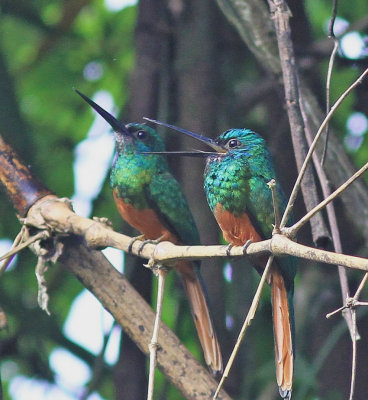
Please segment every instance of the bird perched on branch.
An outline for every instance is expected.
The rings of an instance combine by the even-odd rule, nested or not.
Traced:
[[[248,129],[231,129],[221,134],[216,140],[158,121],[147,119],[148,121],[165,126],[190,136],[207,144],[212,148],[213,152],[175,152],[176,154],[200,156],[206,157],[206,165],[204,175],[204,187],[209,205],[222,231],[224,238],[232,245],[243,246],[250,241],[259,241],[272,237],[274,214],[272,193],[266,184],[276,177],[271,155],[260,135]],[[275,259],[271,267],[268,281],[271,286],[276,369],[276,375],[281,397],[285,399],[291,399],[295,350],[295,329],[293,303],[294,281],[296,270],[294,257],[286,256]],[[277,203],[280,213],[284,211],[287,203],[285,195],[280,185],[276,182]],[[265,267],[268,257],[251,258],[251,262],[260,273]]]
[[[109,123],[115,133],[117,156],[111,171],[110,182],[113,192],[113,196],[118,210],[123,219],[140,232],[147,240],[166,240],[176,244],[194,245],[199,244],[199,234],[186,200],[180,186],[170,172],[165,157],[157,155],[147,156],[139,153],[145,151],[165,151],[164,143],[155,130],[144,124],[130,124],[126,125],[116,119],[86,96],[78,91],[76,92],[98,113]],[[199,262],[178,261],[174,267],[182,279],[189,301],[196,328],[203,350],[206,363],[215,374],[222,371],[222,358],[219,345],[211,318],[203,283],[199,270]]]

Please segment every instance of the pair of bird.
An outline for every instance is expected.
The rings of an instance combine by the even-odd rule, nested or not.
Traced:
[[[78,91],[76,92],[109,123],[115,133],[117,156],[110,175],[110,181],[116,206],[123,219],[143,234],[146,239],[168,240],[176,244],[199,245],[199,234],[183,193],[178,183],[170,173],[166,159],[164,143],[154,129],[144,124],[123,124],[86,96]],[[247,129],[232,129],[223,133],[215,140],[157,121],[151,121],[179,131],[206,143],[212,148],[212,152],[194,153],[206,157],[206,166],[204,176],[204,187],[209,205],[222,231],[224,237],[231,245],[242,246],[249,240],[258,241],[271,237],[274,219],[272,194],[266,184],[272,179],[276,178],[272,159],[263,139],[256,133]],[[291,398],[295,349],[294,341],[295,337],[293,302],[295,267],[292,257],[282,257],[273,262],[269,278],[271,290],[275,347],[276,377],[281,397],[287,400]],[[199,262],[190,262],[181,260],[174,267],[182,278],[187,294],[206,363],[214,373],[222,371],[222,358],[219,345],[211,318],[199,270]],[[285,209],[286,196],[277,182],[277,193],[278,205],[281,212]],[[262,271],[265,266],[265,258],[251,260],[258,271]],[[177,152],[186,155],[191,153]]]

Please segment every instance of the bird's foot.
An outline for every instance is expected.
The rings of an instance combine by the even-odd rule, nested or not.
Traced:
[[[139,240],[144,242],[139,246],[138,253],[139,254],[140,254],[142,245],[144,245],[145,241],[145,236],[143,235],[140,235],[133,237],[130,242],[128,248],[128,252],[131,253],[132,253],[132,248],[134,243]]]
[[[147,244],[157,244],[161,242],[164,236],[165,235],[163,235],[156,239],[148,239],[144,240],[142,244],[139,246],[138,251],[138,255],[140,255],[143,250],[144,246]]]
[[[251,240],[247,240],[245,244],[244,244],[242,249],[243,255],[247,255],[247,249],[252,242]]]
[[[234,245],[230,243],[226,248],[226,254],[229,258],[231,255],[231,250],[233,246]]]

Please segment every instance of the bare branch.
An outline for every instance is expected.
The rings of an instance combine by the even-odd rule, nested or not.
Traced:
[[[342,253],[342,246],[341,241],[334,204],[332,203],[327,204],[326,209],[331,232],[334,251],[338,253]],[[323,195],[326,199],[331,193],[330,186],[327,177],[316,152],[313,152],[312,157],[313,163],[317,173],[322,190]],[[349,287],[346,269],[339,264],[338,269],[343,305],[346,301],[346,299],[350,297]],[[349,328],[350,335],[352,340],[356,340],[354,338],[360,339],[360,336],[356,328],[354,334],[353,330],[354,330],[352,318],[352,312],[350,308],[342,308],[342,314]],[[308,144],[310,146],[313,140],[310,125],[306,113],[303,102],[300,102],[301,111],[303,116],[305,127],[305,132]]]
[[[352,342],[352,367],[351,378],[350,393],[349,400],[353,400],[354,396],[355,385],[356,379],[356,370],[357,350],[357,340],[355,336],[354,335],[354,339]],[[354,333],[355,333],[357,325],[356,318],[356,310],[357,309],[353,308],[352,313],[353,321]]]
[[[19,244],[15,246],[8,252],[0,257],[0,261],[7,259],[16,254],[27,247],[31,244],[37,241],[47,239],[50,235],[48,231],[41,231],[31,237],[20,244]],[[17,236],[14,242],[16,242],[18,238],[18,236]]]
[[[157,362],[158,338],[162,312],[162,307],[166,277],[168,272],[167,268],[160,265],[155,265],[153,261],[148,263],[148,267],[152,269],[154,273],[158,278],[158,291],[157,296],[156,315],[153,330],[151,341],[149,347],[150,357],[149,374],[149,378],[147,400],[153,400],[154,386],[155,370]],[[153,264],[151,268],[151,264]]]
[[[276,183],[275,179],[272,179],[271,181],[267,183],[267,184],[270,189],[272,193],[273,209],[274,209],[275,221],[273,233],[280,233],[280,214],[278,204],[276,187]]]
[[[104,307],[110,312],[117,322],[138,346],[144,354],[149,355],[148,345],[151,340],[155,316],[150,305],[145,302],[141,296],[131,285],[125,276],[117,271],[106,259],[100,251],[93,250],[86,248],[78,237],[72,236],[62,238],[65,250],[59,259],[62,266],[73,273],[78,279],[91,293],[97,297]],[[207,400],[215,391],[217,383],[204,366],[199,363],[165,324],[161,322],[158,343],[160,350],[157,354],[157,360],[159,368],[165,375],[181,392],[186,399],[195,400]],[[231,400],[225,392],[221,392],[220,398],[224,400]]]
[[[285,228],[285,230],[291,237],[295,235],[298,230],[306,223],[307,223],[312,216],[323,209],[328,204],[338,196],[350,185],[364,173],[368,168],[368,162],[360,169],[349,179],[329,196],[325,199],[317,206],[311,210],[295,224],[289,228]]]
[[[330,88],[332,73],[334,62],[339,46],[339,42],[335,35],[334,35],[330,37],[332,37],[334,41],[334,47],[331,54],[329,62],[327,77],[326,86],[326,113],[327,115],[330,110]],[[326,157],[328,144],[329,130],[329,126],[330,125],[326,124],[325,137],[325,142],[323,151],[321,159],[321,164],[323,165]]]
[[[326,125],[331,118],[334,113],[348,95],[357,85],[361,83],[364,78],[368,73],[368,67],[358,78],[340,97],[331,109],[325,118],[318,131],[310,147],[307,155],[296,181],[286,209],[281,223],[284,227],[287,220],[287,216],[290,212],[291,208],[295,201],[300,183],[304,175],[305,170],[312,156],[313,152],[316,148],[317,142],[324,130]],[[345,182],[341,187],[347,183]],[[322,205],[321,202],[318,207]],[[351,179],[350,178],[347,182]]]
[[[299,80],[296,65],[291,37],[291,31],[289,23],[289,19],[291,14],[285,1],[281,0],[268,0],[271,11],[272,17],[274,21],[282,71],[286,104],[295,156],[298,168],[301,174],[301,169],[305,165],[303,172],[304,179],[298,181],[298,191],[301,186],[301,188],[307,211],[313,208],[318,204],[317,186],[311,165],[303,164],[307,152],[307,146],[304,131],[304,124],[299,105],[299,99],[301,95],[298,82]],[[310,222],[314,244],[327,241],[325,240],[330,236],[321,214],[317,214]],[[280,228],[282,229],[286,225],[294,202],[289,201],[288,206],[281,221]]]
[[[277,51],[277,45],[274,26],[271,21],[266,3],[256,0],[239,1],[235,0],[216,0],[225,15],[234,26],[243,40],[256,57],[260,66],[274,75],[274,82],[282,82],[281,64]],[[355,167],[346,153],[341,142],[334,133],[330,131],[329,138],[329,148],[325,164],[326,172],[334,187],[338,187],[350,176],[354,173]],[[352,187],[342,198],[347,214],[364,238],[368,241],[368,210],[365,206],[368,202],[368,189],[362,180]],[[300,86],[302,94],[300,99],[303,103],[312,130],[317,131],[320,126],[320,122],[324,117],[324,112],[319,108],[319,104],[315,96],[310,90],[308,83],[300,76]],[[362,18],[357,26],[354,26],[354,30],[367,26],[367,18]]]
[[[101,236],[95,244],[100,240],[105,243],[113,243],[119,238],[123,238],[123,248],[127,251],[131,238],[115,233],[104,224],[76,216],[71,209],[70,201],[66,199],[62,200],[58,199],[43,185],[34,179],[26,165],[21,162],[13,150],[0,138],[0,180],[6,188],[8,196],[19,214],[23,217],[27,215],[21,222],[34,228],[53,232],[55,244],[64,248],[58,262],[71,271],[101,302],[143,352],[147,355],[149,343],[155,316],[150,307],[132,287],[123,275],[113,268],[99,251],[89,249],[81,243],[84,239],[84,234],[91,239]],[[205,368],[199,364],[168,328],[162,323],[159,340],[160,352],[158,352],[157,361],[161,370],[168,378],[183,394],[187,399],[204,400],[213,394],[218,385]],[[222,391],[221,399],[231,400],[226,393]],[[43,212],[49,213],[50,219],[45,221]],[[42,251],[42,241],[35,242]],[[37,206],[46,205],[44,209]],[[63,222],[59,223],[60,218]]]
[[[12,250],[17,247],[22,240],[25,228],[23,225],[20,231],[17,235],[12,244],[11,249],[7,254],[2,257],[0,257],[0,261],[3,260],[3,261],[0,265],[0,277],[2,274],[6,269],[12,260],[13,259],[13,255],[11,253]]]
[[[353,301],[358,301],[358,299],[368,279],[368,274],[365,274],[355,294],[353,298],[355,300]]]
[[[114,232],[103,224],[77,215],[71,210],[69,204],[55,196],[47,196],[36,203],[30,210],[25,222],[41,229],[50,229],[62,235],[71,234],[83,237],[83,241],[91,248],[101,248],[109,246],[118,248],[127,252],[132,240],[131,237]],[[276,255],[283,255],[287,254],[319,262],[344,266],[350,268],[368,271],[368,260],[363,258],[345,255],[305,246],[294,242],[283,235],[274,234],[272,238],[261,242],[251,243],[247,249],[247,254],[256,255],[263,253],[272,253]],[[132,253],[144,258],[162,262],[170,266],[179,259],[195,260],[216,257],[227,257],[228,246],[224,245],[200,246],[178,246],[168,242],[161,242],[156,245],[148,243],[139,252],[142,241],[136,240],[132,247]],[[244,256],[242,246],[233,246],[230,251],[230,256]]]

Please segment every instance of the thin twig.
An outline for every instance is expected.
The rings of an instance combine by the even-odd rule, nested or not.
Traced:
[[[307,398],[307,394],[309,390],[313,387],[317,377],[321,370],[321,369],[325,367],[327,359],[333,350],[337,345],[338,342],[345,333],[346,331],[346,325],[345,321],[341,321],[337,323],[324,340],[317,354],[312,363],[310,370],[310,375],[308,375],[308,384],[307,382],[295,392],[295,399],[302,399]],[[367,312],[357,314],[357,317],[360,319],[367,315]]]
[[[326,83],[326,115],[330,110],[330,92],[331,78],[333,70],[333,67],[338,48],[339,48],[339,42],[334,33],[334,26],[337,14],[337,0],[333,0],[332,15],[329,24],[328,33],[328,37],[334,41],[334,46],[330,56],[328,69]],[[325,143],[323,153],[321,159],[321,165],[325,164],[324,163],[327,151],[328,142],[329,128],[328,123],[326,126]]]
[[[12,255],[8,255],[6,258],[2,257],[0,260],[4,260],[3,261],[0,266],[0,277],[2,274],[6,269],[10,263],[12,261],[13,257]],[[18,246],[21,241],[25,230],[25,226],[22,226],[21,230],[19,232],[13,242],[11,248],[11,250]]]
[[[328,36],[331,38],[335,37],[334,30],[334,24],[336,19],[337,13],[337,8],[338,2],[337,0],[333,0],[333,4],[330,22],[329,21]]]
[[[330,89],[331,79],[333,68],[334,63],[339,46],[339,42],[337,38],[336,38],[335,35],[331,36],[332,37],[334,41],[334,46],[330,57],[327,76],[326,83],[326,113],[327,115],[330,110]],[[321,165],[323,165],[324,164],[327,152],[329,132],[329,125],[327,122],[325,132],[325,141],[322,155],[321,160]]]
[[[273,208],[274,210],[275,222],[274,226],[273,233],[280,233],[280,214],[278,204],[277,194],[276,185],[276,181],[277,180],[273,179],[272,180],[267,183],[267,184],[270,189],[272,193]]]
[[[228,376],[243,339],[247,329],[250,325],[255,315],[259,302],[262,291],[268,275],[268,272],[272,263],[274,257],[271,255],[268,260],[267,264],[264,270],[256,292],[253,299],[249,310],[240,332],[234,347],[224,371],[215,393],[213,397],[213,400],[217,399],[217,397],[225,381]]]
[[[354,88],[359,85],[368,73],[368,67],[353,83],[339,98],[333,106],[325,118],[317,132],[311,145],[308,152],[295,183],[287,205],[280,224],[281,229],[284,228],[287,222],[294,203],[296,199],[300,186],[301,181],[303,177],[307,166],[311,158],[316,146],[318,141],[326,126],[326,125],[330,120],[335,112],[341,104]]]
[[[342,253],[342,245],[337,220],[334,204],[330,202],[326,207],[327,215],[332,237],[334,251],[338,253]],[[330,186],[325,172],[322,166],[317,153],[313,152],[312,157],[313,163],[318,176],[324,198],[327,198],[331,193]],[[346,301],[346,299],[350,297],[350,293],[346,269],[342,265],[337,265],[343,305]],[[310,126],[304,104],[300,101],[300,106],[304,121],[306,138],[309,146],[310,146],[313,140]],[[353,333],[352,310],[348,308],[342,308],[342,314],[348,326],[352,341],[354,337],[361,338],[357,331],[355,336]]]
[[[334,315],[346,309],[353,309],[357,306],[367,306],[368,302],[362,302],[358,301],[360,294],[364,287],[366,283],[368,278],[368,274],[366,273],[363,278],[354,296],[355,297],[347,297],[346,300],[345,305],[342,306],[332,312],[327,314],[325,318],[329,318]],[[355,340],[360,340],[360,336],[356,331],[356,327],[355,329],[355,332],[356,333],[352,334],[352,338],[353,342],[355,337],[357,339]]]
[[[326,198],[319,204],[315,208],[311,210],[303,217],[299,221],[289,228],[285,228],[285,232],[290,236],[293,237],[303,225],[309,221],[311,217],[321,210],[338,196],[350,185],[364,173],[368,168],[368,162],[360,169],[350,178],[330,195]],[[368,73],[368,68],[367,71]]]
[[[333,68],[334,63],[338,48],[339,48],[339,42],[334,33],[334,25],[337,14],[337,0],[333,1],[332,15],[330,20],[329,25],[328,37],[333,39],[334,43],[334,46],[330,57],[326,82],[326,115],[330,110],[330,91],[331,79]],[[327,123],[325,133],[325,141],[322,155],[321,160],[321,165],[323,166],[326,157],[328,144],[329,129],[329,125]]]
[[[348,308],[348,305],[344,305],[335,310],[327,314],[326,313],[326,318],[328,319],[340,312]]]
[[[366,273],[363,278],[353,298],[355,302],[356,301],[357,301],[360,295],[360,294],[364,287],[368,279],[368,274]]]
[[[51,234],[47,231],[43,231],[39,232],[35,235],[30,237],[30,238],[19,245],[15,247],[8,252],[2,256],[0,257],[0,261],[1,261],[8,258],[22,250],[27,247],[31,244],[38,240],[42,240],[47,239],[50,235]],[[17,236],[16,241],[18,237],[19,236]]]
[[[289,22],[291,16],[291,12],[285,0],[268,0],[272,18],[274,22],[281,64],[285,96],[286,109],[288,116],[294,150],[298,171],[300,171],[304,163],[308,148],[305,138],[303,120],[299,104],[302,101],[297,68],[291,36],[291,30]],[[316,182],[311,165],[307,165],[304,170],[304,180],[300,182],[300,186],[302,192],[305,205],[307,210],[314,208],[319,202]],[[322,239],[329,235],[322,215],[318,215],[310,222],[313,240],[316,244]],[[280,228],[282,229],[286,224],[288,220],[283,218]]]
[[[352,365],[351,380],[350,393],[349,400],[353,400],[355,387],[356,377],[356,368],[357,348],[357,340],[355,336],[356,329],[357,325],[356,320],[356,309],[355,306],[352,310],[353,328],[354,335],[354,339],[352,342]]]
[[[155,264],[151,267],[151,259],[147,265],[154,270],[153,271],[158,278],[158,290],[157,297],[156,314],[152,336],[152,338],[149,346],[150,354],[149,376],[148,389],[147,400],[153,400],[154,387],[155,371],[157,360],[158,336],[161,319],[164,290],[166,277],[168,272],[167,268],[159,264]]]

